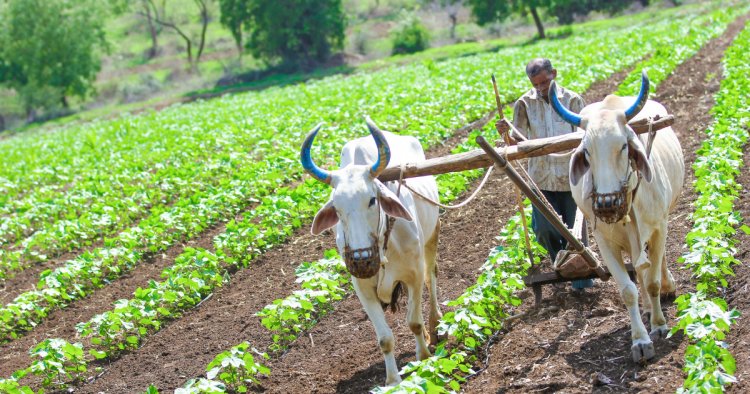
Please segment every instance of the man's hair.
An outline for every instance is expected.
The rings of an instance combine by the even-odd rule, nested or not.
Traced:
[[[545,58],[537,58],[532,60],[527,64],[526,69],[527,76],[531,78],[536,76],[542,71],[552,72],[553,68],[550,60]]]

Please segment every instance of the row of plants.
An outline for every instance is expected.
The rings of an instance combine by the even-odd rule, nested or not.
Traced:
[[[6,342],[31,329],[40,322],[53,310],[66,307],[71,301],[82,298],[134,268],[146,257],[169,247],[176,242],[191,238],[228,216],[235,214],[251,202],[247,196],[263,196],[275,191],[274,184],[278,179],[285,179],[285,160],[281,158],[242,168],[233,179],[221,188],[207,193],[196,193],[188,200],[182,202],[157,216],[142,221],[136,226],[111,239],[105,239],[104,246],[85,253],[55,269],[42,271],[36,290],[24,292],[0,309],[0,341]]]
[[[521,48],[512,48],[499,54],[478,56],[474,59],[462,59],[436,64],[405,67],[393,75],[382,73],[359,75],[346,79],[336,77],[300,86],[296,89],[284,88],[272,89],[263,94],[228,97],[217,101],[213,114],[224,114],[222,106],[234,108],[238,105],[245,105],[250,97],[257,105],[250,107],[249,111],[271,111],[268,106],[286,108],[290,111],[299,110],[300,103],[318,101],[311,108],[321,109],[316,119],[326,119],[333,115],[340,123],[333,129],[344,132],[333,141],[323,139],[314,150],[328,154],[316,154],[316,158],[335,157],[333,153],[361,122],[352,116],[365,101],[356,97],[367,97],[372,107],[399,108],[423,112],[411,118],[423,123],[407,128],[427,143],[433,143],[442,138],[456,118],[455,111],[445,111],[449,106],[446,100],[477,103],[481,95],[486,103],[487,89],[479,89],[477,81],[467,85],[448,76],[458,75],[465,79],[469,76],[478,81],[489,65],[496,64],[499,57],[501,66],[496,74],[501,81],[517,81],[503,89],[506,96],[516,97],[526,89],[526,83],[517,75],[523,71],[507,66],[528,58],[539,51],[558,54],[561,59],[566,52],[576,52],[583,56],[569,57],[568,69],[587,71],[568,86],[579,90],[596,80],[610,74],[610,69],[631,63],[642,55],[642,47],[637,50],[624,44],[647,29],[653,31],[648,37],[659,37],[648,41],[643,48],[654,47],[663,42],[665,35],[673,39],[682,26],[702,23],[706,17],[688,15],[682,20],[666,20],[594,37],[575,37],[555,43],[541,43]],[[72,299],[79,298],[101,283],[101,264],[86,264],[82,260],[100,260],[98,256],[118,242],[105,242],[105,247],[83,255],[53,273],[47,272],[43,274],[40,290],[23,294],[0,311],[5,339],[12,338],[20,331],[28,330],[41,320],[51,309],[63,306]],[[300,138],[307,128],[293,127],[279,137],[275,131],[291,119],[301,125],[300,117],[263,117],[259,115],[249,119],[261,119],[265,123],[256,134],[259,139],[254,148],[254,153],[266,158],[253,170],[262,174],[267,165],[281,167],[268,172],[275,175],[257,176],[256,181],[275,184],[302,174],[296,161],[298,145],[288,142]],[[116,238],[125,250],[116,250],[115,254],[133,256],[127,263],[128,269],[141,260],[143,253],[161,250],[171,243],[155,237],[148,237],[149,242],[138,243],[132,232],[125,232]],[[594,39],[609,43],[622,55],[600,60],[603,65],[587,67],[594,64],[593,55],[599,51],[590,44]],[[429,102],[416,102],[417,97],[406,96],[401,90],[407,84],[411,91],[429,93],[422,95],[434,98]],[[465,114],[474,118],[486,104],[466,105]],[[461,99],[445,93],[457,89],[446,89],[448,82],[463,84],[456,94],[461,94]],[[116,269],[108,269],[106,278],[110,280],[120,275],[120,264],[107,265]],[[239,198],[263,194],[246,189],[240,194],[235,187],[233,191]],[[197,222],[202,226],[203,215],[196,215],[180,226],[185,227]],[[210,209],[211,214],[205,216],[218,220],[228,215],[218,214],[216,209]],[[441,86],[435,80],[445,85],[440,94],[430,93]],[[93,265],[93,269],[84,270],[69,268]],[[429,73],[434,77],[429,81],[425,81],[424,73]],[[385,118],[395,116],[393,112],[386,112]],[[370,89],[371,84],[387,88]],[[347,97],[329,96],[341,94],[346,91]],[[205,108],[200,114],[213,112]],[[290,94],[279,98],[279,93]],[[45,288],[49,283],[53,284],[52,288]],[[444,101],[436,98],[446,96]],[[63,280],[57,278],[61,272]]]
[[[672,74],[676,67],[695,55],[708,41],[722,34],[726,29],[727,24],[733,21],[737,16],[745,14],[750,8],[745,4],[732,5],[730,12],[714,12],[709,15],[705,24],[690,26],[679,39],[671,41],[670,44],[658,48],[644,61],[639,63],[635,68],[624,80],[615,94],[621,96],[634,96],[638,94],[641,73],[643,69],[647,70],[650,82],[650,93],[655,92],[658,85]]]
[[[13,277],[16,273],[36,263],[43,262],[62,253],[81,249],[112,236],[138,221],[153,222],[175,205],[184,205],[185,201],[194,200],[197,193],[221,192],[220,183],[225,184],[224,188],[232,186],[231,182],[247,176],[245,169],[252,168],[253,157],[234,151],[216,152],[210,160],[175,163],[161,169],[153,176],[154,184],[146,183],[127,185],[113,182],[110,186],[117,186],[114,190],[128,190],[127,195],[104,192],[98,195],[91,194],[97,201],[90,204],[60,204],[55,201],[40,206],[64,207],[75,211],[65,213],[65,218],[35,225],[30,223],[21,224],[23,228],[34,233],[17,242],[6,250],[0,250],[0,280]],[[45,217],[51,212],[34,209],[40,217]],[[61,199],[70,197],[62,195]]]
[[[34,347],[31,352],[34,361],[30,368],[18,371],[11,377],[7,379],[0,378],[0,392],[11,394],[35,394],[34,390],[27,386],[23,386],[18,382],[30,373],[42,376],[42,386],[55,390],[65,390],[73,383],[82,383],[88,370],[82,343],[70,343],[61,339],[47,339]],[[191,379],[183,387],[175,390],[176,394],[198,394],[234,392],[239,393],[247,392],[249,388],[259,383],[259,376],[269,376],[270,370],[256,358],[267,359],[269,355],[257,351],[247,342],[243,342],[216,356],[206,367],[206,378]],[[144,393],[155,394],[159,393],[158,388],[152,385]],[[42,388],[38,393],[44,393]]]
[[[398,393],[402,392],[439,393],[460,390],[460,385],[468,375],[474,374],[473,366],[477,364],[480,349],[494,333],[502,328],[511,307],[520,305],[521,300],[515,293],[525,287],[522,277],[529,267],[529,258],[526,252],[525,239],[520,212],[508,221],[498,238],[501,245],[492,249],[487,260],[483,265],[477,281],[460,296],[446,304],[455,309],[444,314],[438,325],[438,333],[446,338],[437,345],[434,355],[426,360],[410,362],[399,372],[406,377],[400,384],[392,387],[378,387],[373,389],[373,393]],[[532,238],[532,253],[536,264],[544,254],[543,248]],[[530,223],[531,215],[530,202],[525,200],[526,221]]]
[[[678,322],[670,333],[682,332],[691,341],[685,351],[685,364],[683,370],[688,374],[679,392],[722,392],[729,383],[735,382],[735,360],[725,340],[726,335],[740,314],[736,309],[729,310],[725,297],[728,286],[727,278],[734,275],[732,265],[742,263],[736,259],[736,231],[742,220],[740,213],[734,210],[734,203],[742,187],[736,180],[743,165],[743,146],[747,143],[750,114],[750,100],[747,95],[750,84],[746,78],[750,65],[746,55],[750,47],[750,28],[746,27],[727,50],[723,59],[724,75],[719,91],[715,96],[716,103],[711,111],[715,122],[706,130],[707,138],[698,151],[696,161],[693,165],[696,179],[692,185],[699,197],[694,203],[695,210],[691,216],[693,227],[685,238],[690,250],[679,259],[691,271],[697,287],[694,292],[684,294],[676,299]],[[741,230],[750,234],[750,228],[743,224]]]
[[[65,161],[61,168],[46,166],[39,169],[60,178],[60,183],[53,185],[32,184],[34,189],[21,196],[8,193],[2,196],[4,200],[0,205],[0,242],[4,244],[20,240],[42,227],[58,220],[73,220],[89,211],[87,207],[104,202],[117,205],[118,200],[144,200],[145,205],[156,204],[173,193],[193,176],[200,175],[199,165],[204,171],[211,169],[211,157],[241,152],[241,143],[253,142],[218,130],[209,133],[174,126],[176,122],[160,125],[158,131],[134,132],[133,128],[138,127],[137,122],[98,122],[75,130],[72,136],[69,131],[59,131],[49,137],[25,136],[0,144],[0,150],[9,155],[13,148],[21,148],[24,153],[31,147],[39,148],[37,155],[54,154],[55,159]],[[12,156],[6,156],[9,165],[15,165],[10,171],[32,177],[36,169],[30,165],[28,158],[19,162],[12,162]],[[229,136],[233,143],[225,141]]]
[[[96,316],[87,322],[80,323],[75,327],[90,344],[83,359],[84,368],[93,360],[115,359],[124,351],[137,349],[145,337],[160,329],[164,321],[177,318],[186,310],[195,306],[211,293],[229,280],[231,272],[243,267],[267,249],[283,241],[305,221],[310,219],[327,196],[328,189],[326,185],[309,178],[294,189],[282,188],[271,196],[266,196],[255,208],[244,213],[242,220],[229,222],[225,233],[216,236],[214,240],[215,252],[199,249],[188,248],[175,259],[175,263],[161,272],[162,282],[151,281],[145,289],[137,288],[132,299],[123,299],[116,302],[113,309]],[[76,383],[81,379],[72,379],[58,370],[50,381],[59,382]],[[30,372],[37,374],[33,365],[16,372],[7,382],[16,381]],[[301,275],[319,279],[323,272],[306,271],[302,268]],[[65,364],[64,360],[59,360],[61,365]]]
[[[270,352],[277,353],[283,351],[297,338],[299,334],[315,325],[320,319],[333,309],[335,303],[352,291],[351,281],[342,260],[335,249],[324,251],[324,257],[314,262],[303,262],[295,269],[296,281],[302,289],[285,298],[276,300],[255,314],[261,317],[263,326],[273,333],[273,342],[269,348]],[[218,362],[214,359],[206,368],[206,377],[189,379],[177,392],[185,394],[210,393],[222,393],[228,389],[234,392],[243,392],[248,389],[250,384],[258,384],[257,375],[269,376],[270,372],[269,368],[260,369],[253,365],[249,371],[245,368],[243,376],[237,373],[220,375],[214,372]],[[235,351],[238,346],[249,347],[246,341],[220,354],[223,359],[228,359],[227,354]],[[270,357],[265,353],[261,353],[255,350],[256,354],[261,354],[265,358]]]
[[[324,316],[333,309],[334,303],[343,299],[346,294],[351,292],[352,288],[349,274],[343,262],[334,248],[325,252],[324,258],[314,262],[304,262],[296,268],[295,273],[297,277],[296,282],[301,284],[301,290],[294,291],[292,295],[274,301],[255,314],[261,318],[262,325],[272,332],[273,344],[268,348],[272,352],[279,352],[285,350],[298,336],[302,332],[311,328]]]

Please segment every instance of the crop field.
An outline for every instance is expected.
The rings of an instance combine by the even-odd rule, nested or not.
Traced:
[[[158,111],[22,134],[0,141],[0,387],[0,392],[158,393],[270,392],[274,393],[449,392],[747,392],[750,388],[750,328],[744,322],[750,303],[747,262],[750,257],[750,182],[747,138],[750,125],[750,58],[750,4],[738,1],[715,1],[575,25],[570,36],[439,61],[427,60],[169,107]],[[385,368],[374,331],[353,291],[351,278],[336,251],[332,232],[315,237],[308,233],[313,216],[329,197],[330,187],[305,175],[298,154],[306,132],[323,121],[312,155],[321,167],[335,168],[344,142],[366,134],[363,117],[368,114],[383,129],[418,137],[430,158],[475,149],[474,136],[496,139],[491,73],[496,77],[507,117],[515,100],[530,88],[523,66],[537,56],[552,58],[561,84],[594,103],[609,94],[635,95],[642,69],[649,73],[652,98],[662,103],[676,119],[674,129],[682,145],[686,163],[686,186],[670,219],[666,258],[678,285],[676,300],[662,302],[672,336],[656,343],[656,357],[645,365],[630,361],[630,324],[614,281],[601,282],[580,296],[566,286],[545,286],[541,308],[533,309],[533,295],[521,279],[529,265],[511,182],[496,172],[470,205],[441,213],[438,290],[444,314],[439,326],[440,342],[429,360],[415,362],[414,340],[402,311],[385,314],[396,338],[395,355],[404,380],[398,387],[384,387]],[[482,169],[437,176],[442,202],[461,200],[478,185]],[[534,244],[534,260],[543,260],[544,249]]]

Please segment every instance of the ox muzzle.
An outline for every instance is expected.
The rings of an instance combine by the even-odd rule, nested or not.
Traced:
[[[606,193],[600,193],[596,191],[596,187],[592,190],[590,197],[592,201],[592,210],[596,218],[608,224],[616,223],[624,219],[628,215],[631,208],[632,200],[638,185],[633,188],[631,194],[630,181],[634,172],[633,167],[634,163],[629,166],[629,171],[627,175],[620,185],[620,189],[614,192]]]
[[[366,248],[352,249],[346,244],[344,248],[344,261],[349,272],[355,277],[361,279],[365,279],[370,278],[377,274],[380,268],[381,262],[379,248],[376,241],[372,246]]]
[[[630,195],[626,187],[616,192],[608,193],[600,193],[592,192],[591,196],[592,202],[592,209],[595,216],[606,223],[610,224],[618,222],[624,218],[628,214],[630,205]]]

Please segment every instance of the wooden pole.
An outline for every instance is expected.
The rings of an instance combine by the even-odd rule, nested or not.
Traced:
[[[481,148],[473,151],[426,160],[421,162],[407,163],[404,166],[403,178],[409,178],[429,175],[433,175],[489,167],[495,163]],[[515,160],[566,151],[577,147],[583,137],[583,132],[579,131],[561,136],[520,141],[517,145],[506,147],[496,151],[504,154],[507,160]],[[384,182],[398,180],[400,176],[401,167],[392,167],[384,170],[377,179]],[[654,119],[651,129],[656,130],[671,126],[674,122],[674,118],[671,114],[661,118]],[[644,119],[630,124],[631,128],[638,134],[648,133],[649,129],[648,121]]]
[[[589,249],[584,246],[581,241],[574,236],[556,213],[549,210],[536,193],[527,185],[516,171],[512,167],[508,166],[508,161],[489,144],[482,136],[477,136],[476,141],[487,154],[499,169],[503,170],[511,181],[530,199],[532,203],[568,242],[584,259],[592,270],[594,270],[601,280],[606,281],[609,276]]]
[[[521,217],[521,220],[524,232],[527,256],[530,264],[530,268],[534,266],[534,256],[531,247],[530,240],[523,201],[520,190],[516,187],[514,188],[516,200]],[[492,74],[491,78],[493,86],[498,114],[501,121],[508,123],[505,119],[502,109],[502,104],[500,99],[496,81],[494,74]],[[510,142],[509,129],[504,132],[499,128],[497,130],[504,139],[506,146],[511,146]]]

